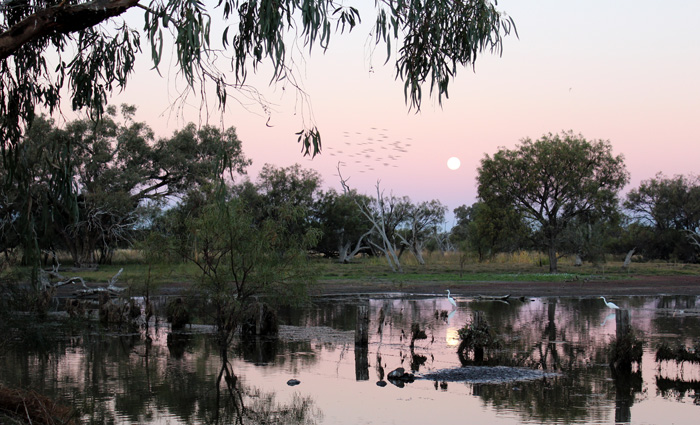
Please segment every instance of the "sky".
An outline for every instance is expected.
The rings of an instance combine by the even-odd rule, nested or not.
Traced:
[[[497,7],[514,19],[519,37],[507,36],[501,56],[485,53],[477,59],[475,68],[460,68],[441,107],[435,98],[424,96],[421,112],[410,111],[404,100],[402,81],[395,81],[393,61],[384,65],[385,47],[373,52],[368,42],[373,18],[371,2],[368,9],[361,9],[364,23],[349,35],[333,35],[328,51],[315,50],[304,60],[298,60],[300,82],[309,98],[302,99],[289,87],[269,85],[270,73],[265,69],[249,80],[273,105],[269,118],[254,105],[244,108],[231,99],[227,111],[221,115],[211,103],[207,116],[201,112],[199,100],[191,98],[185,106],[176,102],[182,83],[165,62],[160,74],[150,70],[148,49],[126,90],[111,99],[114,104],[126,103],[138,105],[138,120],[147,122],[159,136],[168,136],[189,121],[236,127],[245,155],[253,161],[248,173],[252,181],[265,163],[286,167],[298,163],[322,174],[324,187],[341,190],[337,165],[351,188],[375,196],[377,183],[385,194],[409,197],[415,202],[437,199],[450,209],[476,202],[476,175],[481,159],[503,147],[513,149],[524,138],[537,139],[544,134],[572,130],[590,140],[601,139],[611,142],[614,154],[623,154],[631,179],[624,192],[661,172],[668,176],[697,174],[700,160],[700,25],[700,2],[681,0],[656,1],[640,0],[500,0]],[[302,156],[295,134],[305,121],[316,123],[323,137],[323,154],[312,159]],[[462,160],[460,169],[447,169],[447,159],[454,156]]]

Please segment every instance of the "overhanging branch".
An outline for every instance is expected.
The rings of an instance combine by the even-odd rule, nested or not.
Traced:
[[[55,6],[40,10],[12,26],[0,35],[0,59],[4,60],[11,56],[24,45],[44,36],[55,34],[66,34],[87,29],[96,25],[110,18],[120,15],[130,8],[138,4],[139,0],[96,0],[91,2],[75,5]]]

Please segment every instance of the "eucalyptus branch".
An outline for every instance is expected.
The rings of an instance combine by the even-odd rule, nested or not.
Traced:
[[[122,14],[132,7],[138,4],[138,0],[96,0],[91,2],[75,5],[67,5],[63,4],[39,10],[9,28],[0,34],[0,61],[13,55],[24,45],[44,36],[55,34],[67,34],[84,30],[92,27],[108,19]]]

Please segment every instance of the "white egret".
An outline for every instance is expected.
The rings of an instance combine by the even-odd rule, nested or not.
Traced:
[[[599,297],[605,302],[606,306],[612,309],[621,309],[617,305],[611,302],[607,302],[603,296]]]
[[[447,297],[449,302],[455,307],[457,306],[456,301],[450,295],[450,291],[448,288],[447,293]]]

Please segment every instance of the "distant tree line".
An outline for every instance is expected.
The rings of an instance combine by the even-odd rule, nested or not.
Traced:
[[[609,141],[588,141],[580,134],[565,132],[559,134],[548,134],[535,141],[524,139],[514,150],[504,149],[483,159],[478,174],[479,199],[474,205],[458,207],[455,211],[457,223],[452,232],[455,243],[459,242],[464,249],[474,252],[481,261],[498,253],[529,249],[547,251],[551,271],[557,271],[557,259],[565,255],[574,256],[577,262],[588,261],[595,263],[604,261],[606,253],[624,255],[632,251],[643,260],[660,260],[686,262],[697,262],[700,237],[700,180],[694,176],[667,177],[661,174],[643,182],[620,200],[619,193],[629,179],[622,155],[614,156]]]
[[[148,125],[135,121],[136,108],[124,105],[119,112],[111,106],[101,121],[76,120],[60,128],[49,118],[37,118],[15,151],[16,161],[6,162],[1,171],[4,184],[0,201],[0,251],[6,260],[17,255],[27,264],[50,261],[57,251],[68,252],[75,266],[109,263],[115,250],[157,236],[173,261],[193,260],[207,273],[218,273],[216,266],[224,254],[233,265],[233,252],[238,250],[241,270],[230,269],[230,274],[245,273],[247,260],[242,254],[253,247],[234,243],[234,239],[267,238],[266,245],[254,249],[288,255],[290,247],[345,262],[361,254],[385,257],[393,270],[401,271],[401,257],[409,255],[425,265],[424,252],[460,250],[484,261],[503,251],[536,250],[547,252],[551,272],[557,272],[557,259],[567,254],[581,261],[603,262],[606,254],[624,254],[633,249],[642,258],[694,262],[698,260],[697,234],[700,227],[700,182],[697,177],[655,175],[620,199],[619,194],[629,178],[622,155],[614,156],[609,141],[591,141],[571,132],[545,135],[536,141],[525,139],[514,149],[503,149],[482,159],[478,174],[479,199],[474,204],[454,209],[456,223],[449,231],[445,218],[447,208],[438,200],[414,202],[407,196],[386,195],[378,183],[374,195],[360,194],[341,181],[344,190],[324,189],[319,173],[296,165],[288,167],[265,165],[255,181],[244,176],[250,161],[246,159],[234,129],[222,130],[190,124],[167,138],[156,139]],[[211,212],[214,204],[228,205]]]

